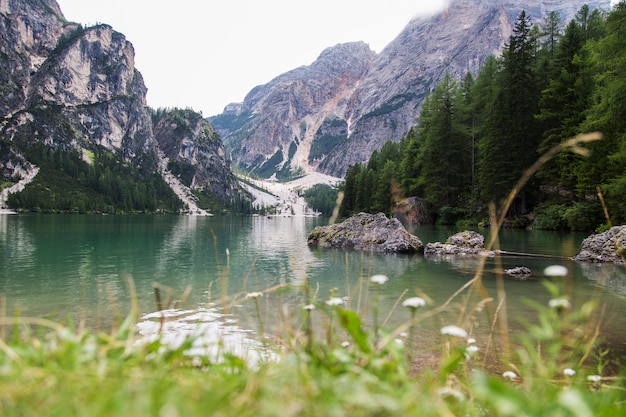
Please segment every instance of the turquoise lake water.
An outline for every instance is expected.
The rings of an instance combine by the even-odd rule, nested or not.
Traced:
[[[159,284],[162,305],[168,299],[166,288],[171,288],[171,300],[177,300],[189,289],[183,304],[176,307],[192,309],[220,303],[222,294],[239,299],[229,305],[229,312],[248,327],[255,327],[256,321],[249,302],[242,301],[246,293],[288,284],[289,290],[275,291],[261,299],[261,309],[266,317],[268,330],[279,328],[286,317],[297,317],[306,300],[298,284],[308,282],[319,300],[327,299],[331,289],[336,288],[338,296],[348,296],[349,307],[365,311],[374,292],[367,282],[372,274],[386,274],[390,280],[379,290],[381,319],[392,325],[407,319],[409,314],[397,305],[399,300],[419,293],[427,295],[438,306],[473,276],[479,261],[474,258],[438,260],[406,255],[374,255],[338,250],[320,250],[307,247],[306,237],[315,226],[324,224],[325,219],[294,217],[246,217],[35,215],[0,215],[0,293],[6,301],[6,313],[85,322],[88,327],[102,330],[130,310],[129,281],[135,286],[141,314],[157,311],[155,283]],[[509,319],[514,330],[519,317],[532,317],[534,313],[524,300],[530,299],[545,304],[551,299],[542,284],[544,267],[554,264],[565,265],[570,272],[565,281],[565,288],[574,308],[591,299],[596,299],[606,308],[603,333],[613,346],[624,349],[626,339],[626,270],[620,266],[579,264],[566,259],[578,252],[584,234],[505,230],[500,235],[500,248],[508,251],[552,255],[556,258],[502,256],[503,269],[526,265],[534,274],[524,281],[504,276]],[[421,227],[411,230],[425,242],[443,241],[458,230],[432,227]],[[489,259],[483,279],[488,294],[495,299],[499,265]],[[453,323],[457,304],[453,303],[447,315],[438,318],[440,324]],[[478,319],[475,324],[484,331],[487,324]]]

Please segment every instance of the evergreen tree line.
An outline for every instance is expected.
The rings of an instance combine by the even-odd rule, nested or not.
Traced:
[[[80,213],[97,212],[109,213],[152,212],[162,211],[177,212],[182,208],[182,203],[160,176],[154,173],[147,173],[136,167],[124,163],[116,156],[105,150],[93,154],[91,162],[87,162],[78,154],[65,151],[60,148],[55,149],[42,145],[36,145],[26,152],[28,159],[40,167],[40,172],[31,184],[21,192],[9,196],[8,205],[14,208],[39,212],[76,212]]]
[[[626,222],[626,38],[626,2],[620,2],[609,12],[582,7],[566,26],[557,12],[550,13],[541,24],[533,24],[524,11],[520,13],[512,34],[500,57],[493,56],[486,60],[475,77],[469,74],[457,82],[448,74],[423,102],[417,125],[398,143],[388,142],[364,164],[351,165],[346,174],[341,215],[345,217],[361,211],[390,213],[400,197],[418,196],[430,203],[434,215],[442,223],[486,220],[490,203],[499,204],[509,193],[526,170],[550,148],[581,133],[599,131],[603,136],[602,140],[582,145],[590,151],[589,156],[564,151],[546,163],[518,194],[506,215],[522,226],[534,221],[534,227],[549,229],[591,230],[607,223],[602,204],[602,199],[614,224]]]

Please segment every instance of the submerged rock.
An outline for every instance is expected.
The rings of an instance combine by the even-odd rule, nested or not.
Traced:
[[[624,264],[626,256],[626,225],[616,226],[603,233],[591,235],[582,241],[580,252],[573,258],[575,261],[588,262],[602,262]]]
[[[503,271],[508,275],[514,276],[515,277],[519,279],[524,279],[528,278],[531,274],[531,270],[527,267],[523,266],[519,266],[513,268],[507,269]]]
[[[318,226],[310,233],[307,240],[309,245],[324,248],[340,248],[383,253],[414,253],[423,252],[424,245],[419,238],[409,233],[396,218],[389,219],[382,213],[374,214],[360,213],[345,220],[344,222],[326,226]]]
[[[427,244],[424,251],[424,255],[437,256],[452,256],[456,255],[460,256],[484,254],[488,256],[493,256],[493,251],[485,252],[484,247],[484,236],[474,231],[463,231],[449,237],[445,243],[436,242]]]

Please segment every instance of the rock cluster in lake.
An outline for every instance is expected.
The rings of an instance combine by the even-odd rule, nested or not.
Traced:
[[[326,226],[317,226],[308,236],[308,245],[324,248],[338,248],[349,249],[379,253],[422,253],[424,246],[420,239],[407,231],[398,219],[393,218],[389,219],[382,213],[374,214],[360,213],[342,222]]]
[[[624,264],[626,259],[626,225],[615,226],[602,233],[592,235],[583,240],[580,251],[574,258],[575,261],[588,262],[604,262],[609,263]]]
[[[484,236],[474,231],[463,231],[449,237],[445,243],[437,242],[427,244],[423,253],[427,256],[462,256],[483,254],[488,256],[492,256],[495,254],[490,251],[486,253],[484,243]]]

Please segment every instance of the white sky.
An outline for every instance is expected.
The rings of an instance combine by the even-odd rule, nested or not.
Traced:
[[[280,0],[57,0],[67,20],[89,25],[105,22],[124,35],[135,46],[136,67],[143,75],[148,90],[148,104],[152,107],[190,107],[208,116],[221,113],[226,104],[240,102],[251,89],[289,70],[312,63],[326,47],[346,42],[363,41],[378,53],[401,32],[409,21],[418,14],[429,14],[444,6],[445,0],[321,0],[314,1]]]

